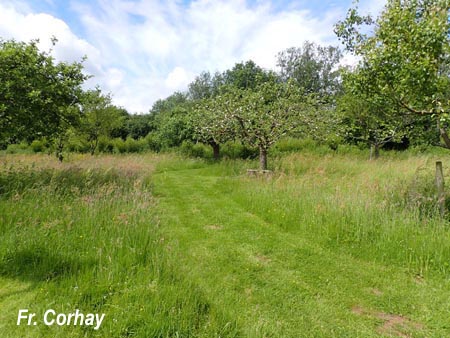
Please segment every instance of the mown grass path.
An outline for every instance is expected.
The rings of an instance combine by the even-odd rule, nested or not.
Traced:
[[[252,212],[243,202],[242,191],[258,182],[239,177],[220,177],[220,171],[211,167],[176,170],[160,170],[153,178],[155,195],[158,199],[159,219],[167,252],[178,262],[182,274],[197,285],[207,297],[211,307],[210,311],[219,311],[236,320],[239,333],[245,337],[377,337],[381,336],[408,337],[442,337],[450,335],[449,303],[450,297],[449,282],[440,278],[420,278],[401,268],[363,259],[325,247],[311,237],[295,231],[284,230],[278,225],[268,223],[264,215]]]

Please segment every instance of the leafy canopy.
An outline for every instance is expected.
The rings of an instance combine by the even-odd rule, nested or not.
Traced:
[[[360,65],[363,71],[362,77],[372,79],[364,82],[366,87],[371,86],[370,90],[379,93],[392,104],[400,106],[405,110],[416,113],[431,113],[448,114],[450,77],[450,47],[449,43],[450,31],[450,23],[449,16],[450,0],[389,0],[384,10],[378,18],[374,19],[367,16],[360,16],[356,8],[350,9],[345,20],[337,24],[335,30],[338,36],[345,44],[348,50],[361,58]]]
[[[42,52],[38,49],[37,40],[28,43],[12,40],[6,41],[0,40],[0,141],[7,143],[33,139],[40,136],[53,136],[72,125],[76,125],[79,120],[80,112],[78,106],[80,95],[82,91],[81,86],[88,77],[82,73],[83,67],[81,62],[68,63],[55,61],[49,52]],[[57,43],[55,38],[52,43]]]

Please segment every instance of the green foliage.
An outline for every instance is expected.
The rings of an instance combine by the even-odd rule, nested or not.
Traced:
[[[255,90],[259,86],[267,82],[274,82],[277,78],[276,74],[270,71],[267,71],[258,66],[254,61],[250,60],[246,62],[236,63],[232,69],[223,72],[222,77],[223,84],[222,87],[230,87],[239,89],[244,90]]]
[[[309,94],[316,94],[323,101],[331,101],[331,98],[337,94],[340,90],[338,65],[342,55],[341,51],[336,47],[331,46],[323,47],[312,42],[306,41],[302,47],[293,47],[279,53],[278,55],[277,64],[280,69],[280,75],[283,81],[294,80],[296,84]]]
[[[360,16],[356,8],[350,9],[346,19],[336,25],[336,32],[339,38],[346,44],[347,48],[361,58],[358,74],[361,91],[375,95],[388,106],[403,114],[438,116],[441,124],[440,131],[448,148],[450,144],[445,128],[450,96],[448,88],[450,83],[449,71],[450,49],[449,36],[450,22],[447,17],[450,6],[448,0],[438,0],[434,1],[422,0],[389,0],[381,15],[376,19]],[[363,25],[373,26],[373,34],[367,34],[359,27]]]
[[[185,156],[197,158],[212,158],[212,153],[210,149],[204,145],[200,143],[193,143],[190,141],[183,141],[183,142],[180,147],[180,153]]]
[[[150,115],[128,115],[124,122],[124,128],[126,132],[126,136],[133,137],[131,138],[137,139],[145,137],[152,129],[151,126],[151,120]]]
[[[370,85],[372,80],[366,72],[367,69],[362,66],[353,71],[344,73],[344,84],[345,94],[340,97],[338,101],[338,111],[340,114],[343,137],[349,141],[355,143],[359,141],[363,142],[375,150],[375,157],[378,157],[379,150],[385,143],[393,141],[398,142],[409,133],[412,123],[411,118],[407,116],[401,116],[398,112],[398,107],[394,106],[388,106],[383,97],[378,91],[374,91]]]
[[[145,138],[141,138],[137,140],[129,137],[125,140],[118,138],[105,140],[107,149],[106,152],[117,153],[141,153],[149,150],[148,142]]]
[[[152,132],[145,137],[145,142],[147,143],[148,147],[148,149],[154,152],[158,152],[161,151],[162,146],[157,134]]]
[[[18,144],[9,144],[5,152],[7,153],[5,154],[28,154],[32,152],[29,145],[25,142],[22,142]]]
[[[219,146],[226,142],[236,138],[236,121],[231,118],[229,102],[230,98],[228,95],[218,95],[213,98],[199,100],[194,108],[190,113],[189,120],[193,130],[193,136],[195,139],[218,149]],[[218,157],[218,152],[214,155]]]
[[[33,152],[38,153],[44,152],[48,150],[50,146],[49,142],[44,138],[40,139],[36,139],[31,142],[30,147],[33,151]]]
[[[247,146],[238,141],[229,141],[221,145],[221,154],[224,159],[255,159],[258,155],[258,149]],[[194,143],[190,141],[184,141],[180,148],[180,153],[185,156],[196,158],[213,159],[214,155],[211,148],[201,143]]]
[[[293,131],[301,125],[311,108],[310,98],[304,95],[300,89],[291,82],[285,83],[278,83],[268,82],[258,87],[256,91],[250,90],[236,90],[229,93],[226,102],[229,117],[237,121],[238,131],[243,142],[260,150],[260,166],[264,171],[267,167],[267,151],[274,143],[284,136]]]
[[[191,108],[191,104],[187,99],[187,95],[177,92],[165,99],[156,101],[151,110],[150,114],[152,133],[154,136],[153,141],[157,140],[159,144],[157,148],[164,149],[180,146],[184,140],[192,140],[192,132],[191,125],[189,122],[189,112]]]
[[[114,141],[111,139],[107,137],[103,136],[100,136],[98,142],[98,152],[103,153],[113,153],[114,151]]]
[[[288,137],[281,139],[275,144],[274,149],[275,152],[286,153],[296,153],[306,151],[304,150],[313,151],[320,146],[315,141],[309,138],[304,139],[300,139]]]
[[[90,144],[84,135],[80,135],[80,133],[73,130],[69,130],[69,134],[67,139],[66,146],[67,151],[71,152],[84,153],[88,153],[90,150]]]
[[[82,101],[82,111],[83,115],[79,131],[86,139],[90,145],[90,153],[94,154],[97,149],[100,137],[109,137],[114,129],[118,128],[123,124],[124,116],[122,110],[112,105],[111,99],[110,95],[103,95],[100,89],[96,88],[95,90],[89,90],[84,93]]]
[[[137,140],[131,137],[128,137],[125,141],[125,146],[127,150],[128,153],[137,153],[142,152],[146,150],[148,145],[145,139],[141,138],[142,139]]]
[[[225,158],[232,159],[253,159],[258,157],[259,150],[257,148],[246,145],[239,141],[229,141],[224,143],[221,149],[222,153]]]
[[[77,62],[71,64],[62,62],[56,63],[49,53],[39,51],[37,41],[32,41],[28,43],[21,42],[0,40],[0,141],[9,143],[26,139],[30,141],[37,137],[50,136],[61,133],[69,127],[77,124],[80,112],[76,105],[79,101],[82,84],[88,77],[82,73],[83,67],[81,63]]]
[[[217,72],[213,77],[209,72],[203,72],[195,78],[193,82],[188,85],[188,98],[193,101],[211,98],[219,94],[221,86],[225,85],[224,84],[223,75]]]

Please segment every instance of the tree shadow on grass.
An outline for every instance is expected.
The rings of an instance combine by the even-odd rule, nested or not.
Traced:
[[[16,278],[25,282],[37,282],[55,280],[76,274],[82,270],[95,264],[95,260],[84,260],[77,258],[71,258],[49,252],[46,248],[40,247],[29,248],[10,251],[0,258],[0,276],[11,278]]]

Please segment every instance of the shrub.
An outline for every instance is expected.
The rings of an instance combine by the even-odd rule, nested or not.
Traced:
[[[234,141],[229,141],[222,145],[221,150],[223,156],[232,159],[252,159],[257,157],[259,153],[258,149],[244,145],[240,142]]]
[[[114,151],[114,145],[113,140],[110,139],[106,137],[101,137],[99,138],[98,147],[98,151],[102,153],[113,153]]]
[[[34,139],[30,145],[30,147],[34,153],[38,153],[46,151],[48,149],[49,145],[48,141],[45,139],[36,139],[35,141]]]
[[[22,142],[19,144],[11,144],[7,146],[6,153],[9,154],[27,154],[32,153],[32,150],[26,142]]]
[[[158,137],[155,133],[149,133],[144,139],[147,144],[147,148],[152,151],[157,152],[161,151],[162,146],[160,141]]]
[[[87,142],[87,140],[80,136],[73,134],[74,135],[70,135],[67,144],[67,150],[70,152],[86,153],[89,152],[90,148],[89,142]]]
[[[332,153],[337,149],[337,144],[332,144],[327,141],[326,143],[320,143],[315,140],[308,138],[301,139],[297,138],[287,137],[278,141],[273,148],[272,151],[273,154],[289,153],[300,152],[305,152],[305,151],[316,154],[321,155]]]
[[[126,153],[127,151],[126,145],[124,140],[120,138],[116,138],[112,140],[112,143],[114,147],[114,153]]]
[[[182,155],[190,157],[205,158],[212,158],[212,150],[207,146],[201,143],[195,143],[195,144],[190,141],[183,141],[179,149]]]
[[[149,149],[148,143],[146,139],[145,138],[141,138],[137,140],[130,137],[129,137],[125,140],[124,140],[120,138],[116,138],[112,140],[110,140],[110,144],[112,148],[111,152],[118,153],[140,153],[145,151]]]
[[[125,142],[126,152],[131,153],[136,153],[143,152],[146,148],[147,144],[145,140],[146,139],[142,139],[136,140],[130,137],[128,137]]]

